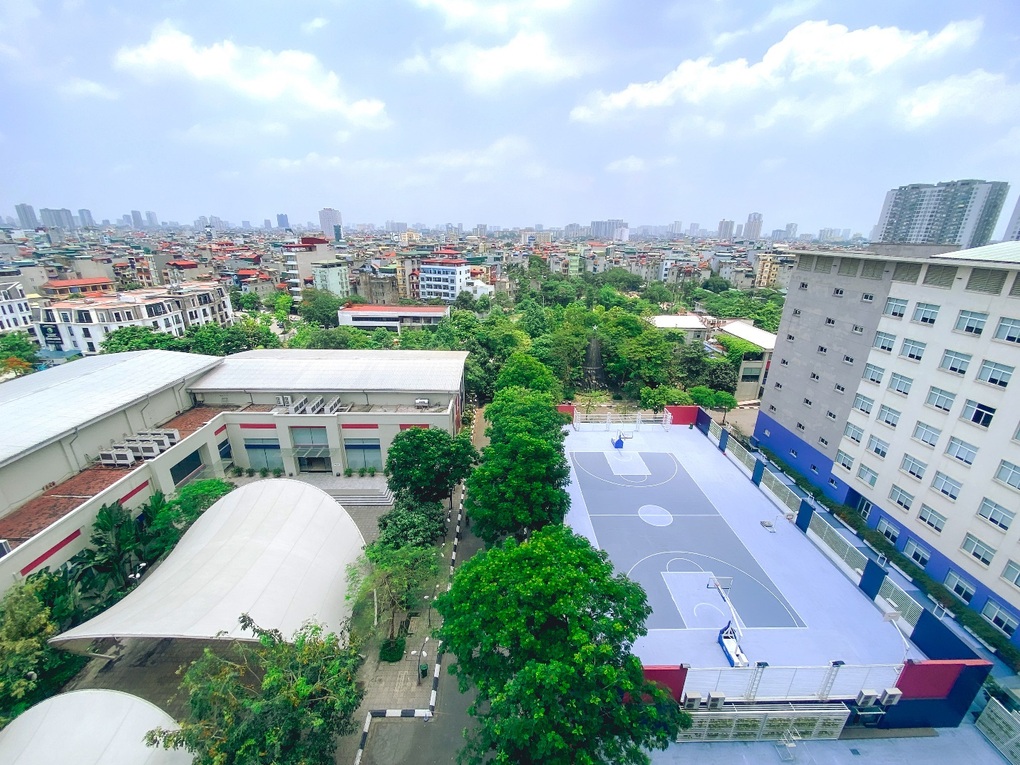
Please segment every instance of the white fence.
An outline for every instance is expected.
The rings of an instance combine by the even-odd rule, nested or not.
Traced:
[[[801,498],[766,468],[762,476],[762,484],[771,491],[776,498],[792,512],[796,513],[799,512]]]
[[[715,439],[718,442],[721,437],[722,430],[721,426],[713,421],[710,421],[709,432]]]
[[[843,561],[854,571],[862,573],[867,563],[868,557],[855,547],[836,529],[825,521],[817,514],[813,514],[808,527],[832,552],[835,557]]]
[[[902,664],[884,665],[852,665],[805,667],[755,667],[735,668],[729,667],[712,669],[694,668],[689,670],[684,685],[685,692],[697,692],[705,699],[709,693],[723,694],[727,701],[756,701],[833,700],[854,699],[860,690],[873,688],[880,690],[895,687],[902,670]]]
[[[902,617],[914,627],[924,609],[908,594],[888,577],[886,577],[879,591],[879,595],[895,607]]]
[[[828,704],[787,704],[727,706],[720,710],[691,710],[692,728],[678,732],[677,742],[713,741],[814,740],[838,738],[850,713],[848,707],[841,703]]]
[[[731,436],[727,442],[726,451],[734,456],[740,463],[753,472],[756,462],[756,460],[745,447]]]
[[[1020,765],[1020,716],[1015,712],[1010,712],[996,698],[990,698],[988,704],[976,722],[976,726],[1009,762],[1015,765]]]

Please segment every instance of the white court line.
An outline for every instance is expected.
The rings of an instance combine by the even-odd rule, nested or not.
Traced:
[[[604,454],[600,451],[571,451],[569,454],[571,463],[576,469],[580,470],[595,479],[611,485],[623,488],[632,488],[638,485],[636,482],[624,483],[617,482],[596,474],[579,464],[578,459],[573,455],[580,454]],[[676,468],[679,464],[675,457],[669,452],[648,452],[656,454],[665,454],[672,458],[674,462],[674,473],[664,480],[658,483],[644,483],[645,479],[641,479],[640,487],[650,487],[648,488],[659,486],[669,482],[678,474]],[[583,496],[583,489],[578,481],[578,487]]]

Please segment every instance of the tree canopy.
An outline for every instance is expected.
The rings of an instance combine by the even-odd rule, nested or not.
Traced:
[[[39,363],[38,353],[39,349],[27,332],[17,331],[0,334],[0,359],[16,358],[31,366]]]
[[[645,679],[640,661],[631,652],[634,641],[646,632],[645,621],[651,611],[642,588],[614,570],[606,555],[561,525],[550,525],[520,544],[513,540],[472,557],[458,571],[450,591],[437,598],[436,606],[444,620],[436,634],[456,659],[453,670],[464,693],[473,687],[478,694],[469,711],[480,723],[469,739],[465,754],[470,762],[524,763],[648,763],[647,748],[666,749],[680,726],[691,724],[666,691]]]
[[[396,494],[405,494],[419,502],[436,502],[450,496],[455,486],[467,477],[478,458],[468,436],[453,437],[446,431],[436,428],[410,428],[397,434],[392,441],[387,455],[386,470],[390,489]]]
[[[514,352],[506,361],[496,379],[494,388],[497,392],[506,388],[517,386],[541,393],[548,393],[555,402],[562,399],[562,386],[548,367],[533,356],[522,352]]]
[[[315,289],[307,289],[302,292],[302,301],[298,308],[299,315],[306,321],[327,328],[337,327],[339,323],[338,311],[344,306],[344,301],[339,297],[329,292]]]

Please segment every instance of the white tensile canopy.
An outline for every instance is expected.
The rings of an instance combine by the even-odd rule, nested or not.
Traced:
[[[290,479],[267,479],[238,488],[209,508],[183,537],[168,557],[128,596],[98,616],[50,640],[72,649],[94,640],[106,638],[131,638],[254,639],[237,623],[240,615],[247,612],[260,627],[280,630],[287,638],[310,619],[338,632],[351,610],[345,599],[347,588],[346,568],[360,556],[366,542],[351,517],[335,499],[314,486]]]
[[[177,725],[168,714],[144,699],[115,690],[79,690],[52,697],[36,705],[18,717],[0,732],[0,761],[6,765],[52,765],[66,763],[77,765],[189,765],[194,757],[186,751],[147,747],[144,742],[146,732],[157,727],[176,729]]]

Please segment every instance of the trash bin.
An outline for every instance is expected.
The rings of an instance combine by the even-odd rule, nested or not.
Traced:
[[[419,678],[424,679],[428,674],[429,666],[426,664],[419,664]]]

